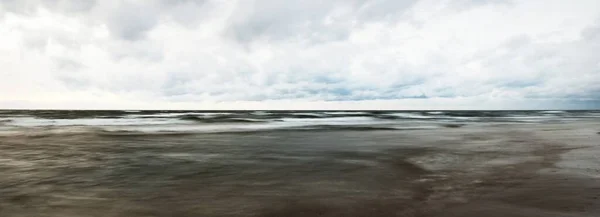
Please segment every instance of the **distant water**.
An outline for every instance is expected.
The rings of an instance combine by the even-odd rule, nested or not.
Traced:
[[[449,127],[459,127],[476,124],[503,123],[525,123],[564,122],[585,119],[600,119],[600,111],[421,111],[170,111],[124,111],[114,110],[110,111],[70,110],[0,110],[0,135],[28,133],[100,133],[112,135],[169,134],[217,133],[285,130],[405,130],[430,129]]]

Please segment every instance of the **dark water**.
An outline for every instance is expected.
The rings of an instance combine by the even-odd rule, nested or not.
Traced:
[[[0,216],[297,216],[598,216],[598,203],[593,201],[600,195],[593,157],[588,161],[591,175],[584,177],[565,175],[550,171],[563,171],[558,165],[563,154],[575,149],[595,144],[600,117],[599,111],[250,111],[0,111]]]
[[[55,133],[60,132],[91,132],[111,134],[203,133],[240,132],[290,130],[394,130],[433,129],[443,127],[461,127],[468,124],[497,123],[546,123],[596,119],[600,118],[600,111],[63,111],[41,110],[6,110],[0,112],[0,133],[11,133],[29,131],[39,132],[44,131]]]

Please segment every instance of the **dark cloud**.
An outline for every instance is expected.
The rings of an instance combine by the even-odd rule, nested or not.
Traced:
[[[587,40],[592,41],[600,41],[600,24],[599,26],[589,27],[583,30],[581,35]]]
[[[390,22],[397,21],[403,15],[405,11],[411,8],[419,0],[365,0],[357,7],[356,12],[356,20],[360,22],[376,21],[380,21],[382,20]]]
[[[137,3],[125,2],[116,8],[117,9],[112,10],[108,16],[108,20],[107,25],[111,32],[118,38],[134,41],[143,38],[146,32],[153,28],[158,23],[159,17],[159,10],[152,5],[148,5],[143,3]]]
[[[54,62],[55,62],[57,68],[60,70],[72,72],[73,71],[77,71],[85,67],[85,66],[78,61],[76,60],[65,58],[56,58]]]

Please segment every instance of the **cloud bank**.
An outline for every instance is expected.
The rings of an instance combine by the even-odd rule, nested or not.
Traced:
[[[540,0],[522,1],[500,0],[401,0],[333,0],[329,1],[271,0],[130,0],[110,1],[87,0],[0,0],[0,108],[123,109],[581,109],[600,108],[600,0]]]

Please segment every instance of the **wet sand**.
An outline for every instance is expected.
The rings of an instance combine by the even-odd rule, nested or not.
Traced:
[[[438,129],[394,131],[378,130],[345,130],[328,132],[296,131],[147,136],[137,135],[60,134],[54,135],[13,135],[0,138],[0,217],[26,217],[113,216],[126,217],[149,216],[247,216],[251,217],[300,216],[449,216],[476,216],[501,217],[520,216],[569,217],[600,216],[600,123],[580,121],[567,123],[507,124],[476,124]]]

